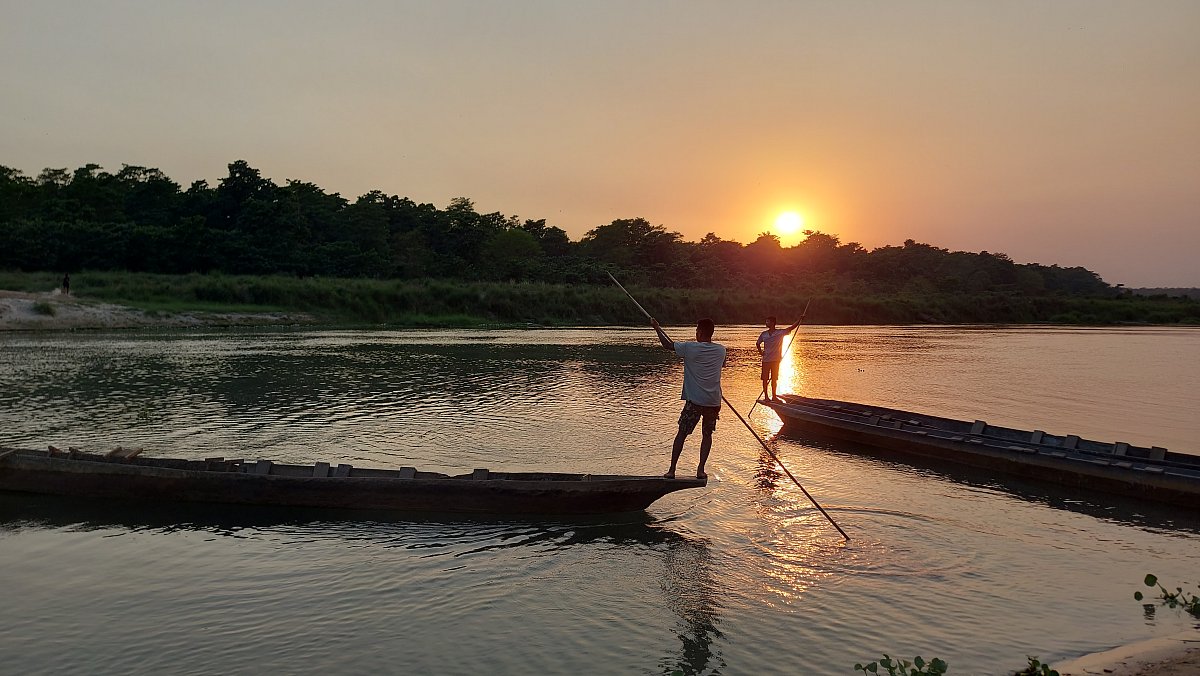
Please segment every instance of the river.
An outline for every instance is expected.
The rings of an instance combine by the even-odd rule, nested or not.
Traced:
[[[370,673],[854,674],[853,665],[889,654],[945,658],[952,674],[1004,674],[1022,667],[1028,654],[1052,662],[1190,626],[1184,615],[1132,600],[1147,572],[1172,586],[1199,583],[1200,513],[968,471],[857,454],[853,446],[773,438],[778,456],[853,539],[845,542],[727,410],[716,433],[708,488],[667,495],[643,514],[575,519],[478,518],[303,512],[216,506],[164,506],[0,494],[0,674],[67,673],[175,674]],[[144,446],[148,455],[340,462],[461,473],[475,468],[645,474],[664,471],[680,403],[681,366],[645,329],[362,331],[258,330],[0,334],[0,446],[108,448]],[[1200,454],[1200,328],[824,327],[803,327],[784,366],[784,390],[1025,428]],[[759,389],[754,327],[719,327],[715,338],[730,348],[724,391],[744,415]],[[759,407],[750,421],[765,436],[779,431],[774,414]],[[694,471],[698,433],[686,445],[679,471]],[[690,327],[667,327],[678,340],[690,337]]]

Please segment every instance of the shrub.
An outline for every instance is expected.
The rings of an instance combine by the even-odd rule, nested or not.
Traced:
[[[879,668],[883,669],[891,676],[937,676],[947,673],[948,669],[947,663],[939,658],[935,658],[928,663],[920,656],[916,656],[912,661],[892,659],[886,652],[881,659],[864,665],[860,663],[855,664],[855,671],[874,674],[880,673]]]
[[[1149,587],[1158,587],[1159,591],[1158,597],[1161,603],[1170,608],[1180,608],[1194,617],[1200,619],[1200,596],[1186,592],[1181,587],[1177,587],[1174,592],[1169,591],[1159,583],[1156,575],[1148,574],[1144,579],[1144,584]],[[1145,596],[1139,591],[1133,595],[1136,600],[1141,601]]]

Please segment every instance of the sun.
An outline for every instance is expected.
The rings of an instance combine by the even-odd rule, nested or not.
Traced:
[[[783,235],[791,235],[797,233],[803,225],[803,218],[799,213],[792,211],[784,211],[776,218],[774,226],[778,234]]]

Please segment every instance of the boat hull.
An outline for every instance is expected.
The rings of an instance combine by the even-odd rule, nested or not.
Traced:
[[[1174,453],[1165,453],[1165,449],[1133,447],[1126,444],[1103,444],[1073,437],[992,427],[980,421],[968,422],[852,403],[787,395],[782,403],[764,401],[784,422],[783,434],[803,433],[852,442],[857,445],[988,470],[1085,490],[1113,493],[1200,510],[1200,457]],[[838,448],[854,452],[854,444]]]
[[[402,470],[347,470],[347,476],[311,476],[322,468],[268,464],[268,470],[258,474],[259,463],[234,464],[219,462],[142,459],[125,460],[80,454],[70,457],[35,451],[19,451],[0,458],[0,490],[67,496],[167,502],[189,502],[346,509],[505,514],[596,514],[645,510],[652,502],[673,491],[703,486],[707,482],[695,479],[666,479],[658,477],[491,473],[484,470],[458,477],[412,471],[407,478]],[[160,466],[165,461],[176,466]],[[298,475],[307,469],[309,476]]]

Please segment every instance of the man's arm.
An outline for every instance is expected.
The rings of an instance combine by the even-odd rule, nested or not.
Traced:
[[[764,341],[761,333],[757,340],[755,346],[757,350],[762,355],[764,351]]]
[[[790,326],[788,330],[789,332],[798,328],[805,318],[805,314],[802,314],[796,323]]]
[[[664,349],[674,352],[675,348],[674,344],[665,333],[657,321],[651,317],[651,324],[657,334],[661,344]]]

